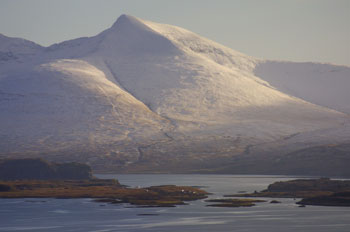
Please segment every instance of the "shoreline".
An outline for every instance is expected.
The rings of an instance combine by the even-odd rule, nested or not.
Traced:
[[[71,199],[76,198],[89,198],[103,200],[110,203],[127,203],[138,206],[147,207],[173,207],[177,205],[181,205],[186,204],[187,201],[192,201],[207,198],[209,193],[198,188],[186,186],[165,185],[140,188],[129,188],[122,185],[116,180],[93,179],[91,180],[50,180],[52,181],[44,180],[32,180],[26,181],[22,180],[16,181],[0,181],[0,198],[59,198],[63,199],[67,198]]]

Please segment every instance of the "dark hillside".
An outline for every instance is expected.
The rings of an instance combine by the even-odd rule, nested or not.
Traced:
[[[51,163],[41,159],[32,158],[34,159],[6,159],[0,161],[0,180],[68,180],[91,179],[92,177],[91,169],[88,165],[77,163]]]

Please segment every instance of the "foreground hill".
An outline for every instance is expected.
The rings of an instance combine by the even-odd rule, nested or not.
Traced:
[[[126,172],[187,172],[213,170],[235,161],[237,156],[246,154],[279,153],[282,147],[287,147],[290,152],[317,144],[324,144],[325,137],[337,145],[349,139],[348,93],[342,90],[331,99],[325,99],[316,91],[331,81],[320,82],[315,91],[311,90],[320,71],[323,79],[332,78],[327,74],[337,73],[338,85],[347,85],[350,72],[348,67],[328,65],[326,74],[322,71],[323,65],[305,64],[292,64],[286,68],[281,64],[252,58],[178,27],[150,22],[130,16],[122,15],[110,28],[93,37],[71,40],[45,48],[27,41],[2,36],[0,42],[7,44],[0,49],[8,54],[15,54],[16,59],[2,58],[0,64],[0,152],[2,157],[24,157],[38,155],[57,161],[87,161],[95,170]],[[278,79],[283,70],[287,72],[295,71],[294,76],[313,76],[311,83],[306,84],[300,79],[293,81],[284,76]],[[295,142],[297,138],[305,138],[302,143]],[[307,88],[317,94],[307,94]],[[319,139],[320,131],[324,132]],[[304,67],[299,71],[298,66]]]
[[[91,168],[87,165],[79,163],[51,163],[46,161],[42,159],[7,159],[3,160],[0,160],[0,180],[87,180],[92,179],[92,175]]]

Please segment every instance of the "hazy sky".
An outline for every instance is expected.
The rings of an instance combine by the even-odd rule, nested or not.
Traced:
[[[125,13],[141,18],[157,22],[176,25],[187,29],[249,55],[262,58],[298,61],[316,61],[350,65],[350,0],[215,0],[76,0],[0,0],[0,33],[10,36],[25,38],[45,46],[65,40],[83,36],[92,36],[111,26],[120,15]]]

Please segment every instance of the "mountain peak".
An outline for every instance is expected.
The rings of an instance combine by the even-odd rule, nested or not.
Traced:
[[[117,20],[110,29],[103,32],[104,36],[104,45],[107,49],[108,54],[109,53],[129,55],[134,54],[150,54],[154,55],[159,54],[168,55],[172,54],[177,50],[173,43],[168,39],[148,26],[144,21],[133,16],[122,14]]]
[[[140,19],[137,18],[133,16],[125,14],[121,14],[123,15],[119,16],[115,23],[113,24],[112,28],[124,27],[125,26],[139,25],[139,26],[143,24],[145,26]]]

